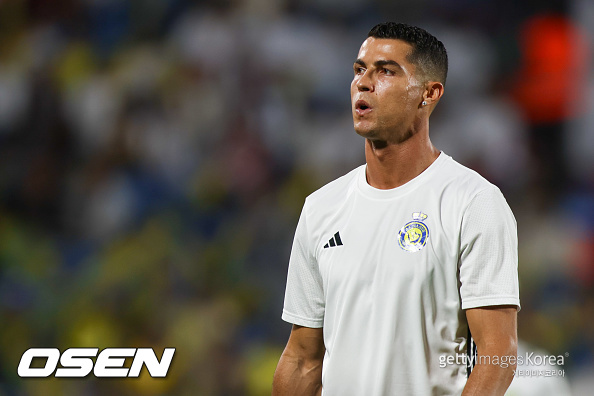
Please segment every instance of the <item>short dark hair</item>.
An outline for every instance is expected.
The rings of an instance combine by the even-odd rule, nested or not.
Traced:
[[[412,46],[412,51],[406,59],[421,69],[429,79],[438,81],[445,85],[448,69],[448,59],[446,49],[442,42],[422,28],[401,23],[390,22],[386,22],[375,25],[368,33],[368,37],[384,39],[398,39],[408,43]]]

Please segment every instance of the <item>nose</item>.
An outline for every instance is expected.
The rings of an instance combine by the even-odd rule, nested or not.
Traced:
[[[356,86],[359,91],[372,91],[373,89],[373,82],[371,78],[371,75],[370,70],[364,70],[366,71],[362,74],[356,76]]]

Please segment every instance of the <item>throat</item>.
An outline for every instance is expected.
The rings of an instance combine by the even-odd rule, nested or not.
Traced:
[[[406,183],[414,178],[424,171],[439,155],[439,151],[429,144],[428,146],[408,145],[410,144],[399,145],[389,144],[389,142],[378,140],[367,140],[365,154],[366,154],[367,170],[366,176],[368,184],[379,189],[390,189],[398,187]]]
[[[388,142],[384,140],[369,140],[373,150],[376,151],[384,149],[388,146]]]

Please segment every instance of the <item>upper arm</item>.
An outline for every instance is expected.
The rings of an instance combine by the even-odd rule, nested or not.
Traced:
[[[471,201],[463,213],[460,235],[459,277],[460,281],[460,294],[463,310],[479,307],[509,305],[520,306],[519,295],[518,268],[518,245],[515,219],[501,192],[494,186],[477,194]]]
[[[490,306],[470,309],[466,311],[467,320],[473,337],[476,343],[478,354],[476,364],[472,370],[464,389],[462,396],[503,396],[512,381],[517,361],[517,339],[516,326],[517,306]]]
[[[480,354],[491,353],[501,355],[516,356],[517,352],[517,306],[493,306],[468,309],[466,312],[467,321],[473,338],[477,345],[477,348]]]
[[[314,248],[307,220],[307,202],[304,206],[296,229],[290,256],[282,317],[282,319],[288,322],[311,328],[319,328],[323,326],[325,307],[325,301],[323,285],[323,281],[314,252]]]
[[[477,194],[468,205],[463,216],[461,235],[460,278],[460,294],[463,308],[466,312],[467,321],[472,335],[481,354],[485,354],[485,349],[496,348],[491,352],[498,353],[499,348],[505,354],[517,347],[517,312],[520,306],[519,301],[517,237],[516,222],[512,212],[500,191],[494,186]]]
[[[301,359],[308,361],[319,361],[323,360],[325,350],[323,338],[323,328],[313,328],[296,325],[293,326],[283,355]]]

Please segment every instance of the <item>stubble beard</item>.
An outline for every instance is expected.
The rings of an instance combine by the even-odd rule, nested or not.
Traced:
[[[389,144],[401,144],[412,138],[414,134],[412,130],[396,131],[391,132],[379,126],[376,126],[362,129],[355,126],[355,132],[364,138],[371,141],[375,147],[380,148],[385,147]]]

